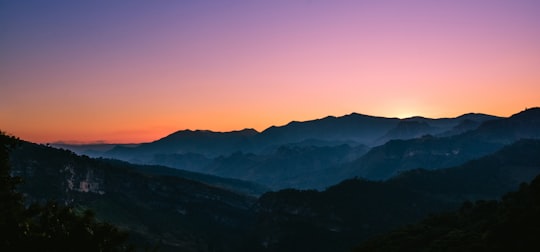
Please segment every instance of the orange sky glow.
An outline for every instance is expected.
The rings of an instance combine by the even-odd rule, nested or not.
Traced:
[[[389,0],[329,1],[217,1],[167,1],[163,4],[140,1],[51,1],[16,1],[0,4],[0,129],[26,140],[43,143],[54,141],[128,143],[153,141],[180,129],[203,129],[226,131],[253,128],[261,131],[270,126],[324,117],[328,115],[340,116],[354,112],[387,117],[407,117],[417,115],[428,117],[452,117],[471,112],[507,116],[540,104],[540,2],[528,0],[504,1],[493,0],[457,1],[393,1]]]

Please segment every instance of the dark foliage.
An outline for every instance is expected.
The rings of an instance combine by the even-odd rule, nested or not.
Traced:
[[[540,236],[540,175],[529,184],[525,183],[521,185],[519,191],[506,194],[501,201],[478,201],[474,203],[468,202],[464,203],[458,211],[432,216],[417,224],[406,227],[368,241],[362,244],[354,250],[358,252],[365,251],[404,251],[418,251],[422,252],[439,251],[540,251],[538,240]]]
[[[184,173],[162,167],[134,165],[128,163],[80,156],[68,151],[22,141],[20,146],[10,154],[13,174],[24,178],[25,182],[17,188],[27,195],[26,201],[44,203],[52,197],[62,204],[68,204],[80,209],[90,209],[95,212],[98,219],[111,223],[129,231],[130,237],[129,242],[143,248],[157,247],[162,251],[238,251],[237,246],[242,242],[241,237],[251,218],[249,208],[256,199],[218,187],[219,186],[230,187],[239,182],[215,177]],[[208,184],[183,177],[205,180]],[[235,188],[249,188],[251,185],[239,185]]]
[[[115,227],[109,224],[96,221],[92,212],[86,210],[83,214],[76,213],[74,209],[51,202],[44,205],[35,204],[25,208],[22,195],[15,190],[17,185],[21,183],[21,179],[17,177],[12,177],[10,173],[9,151],[19,144],[19,140],[0,132],[0,204],[0,231],[2,235],[0,239],[0,251],[129,251],[133,249],[126,244],[127,234],[120,231]]]

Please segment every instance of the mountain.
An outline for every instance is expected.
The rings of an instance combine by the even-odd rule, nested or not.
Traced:
[[[340,117],[329,116],[324,118],[302,122],[298,122],[294,121],[284,126],[277,127],[273,126],[263,131],[259,137],[259,141],[271,145],[280,145],[290,143],[300,142],[309,139],[315,139],[327,141],[341,141],[345,142],[350,141],[360,144],[369,145],[377,139],[377,137],[382,135],[394,127],[399,123],[399,119],[393,118],[376,117],[354,113]]]
[[[368,181],[361,179],[352,179],[344,181],[323,191],[289,189],[276,192],[269,192],[260,197],[254,208],[257,214],[256,231],[251,235],[253,251],[345,251],[361,241],[376,234],[407,224],[418,221],[430,214],[456,209],[466,200],[474,201],[480,199],[488,200],[495,199],[509,191],[517,189],[522,182],[528,182],[540,173],[540,140],[522,140],[493,154],[457,167],[437,170],[413,170],[385,182]]]
[[[296,144],[290,145],[282,145],[271,153],[258,155],[250,153],[244,153],[238,152],[228,156],[221,156],[215,159],[201,171],[203,172],[225,177],[229,177],[252,181],[265,185],[273,189],[294,188],[323,189],[344,179],[332,176],[333,168],[345,163],[349,162],[363,155],[369,149],[365,146],[360,146],[352,147],[345,144],[334,146],[304,146]]]
[[[260,133],[260,137],[265,142],[269,142],[276,145],[298,142],[308,139],[316,139],[330,141],[354,142],[370,146],[378,145],[384,143],[384,140],[413,138],[427,134],[439,133],[447,131],[459,124],[464,120],[483,122],[490,120],[497,119],[498,117],[482,114],[467,114],[454,118],[446,118],[434,119],[419,117],[414,117],[403,119],[393,118],[377,117],[353,113],[340,117],[335,117],[331,116],[320,119],[302,122],[292,122],[284,126],[278,127],[273,126]]]
[[[0,213],[0,251],[71,251],[75,248],[79,251],[134,251],[130,244],[125,244],[128,238],[127,233],[108,223],[97,221],[91,211],[79,212],[68,206],[62,206],[52,202],[45,204],[36,204],[26,205],[22,194],[16,191],[18,185],[22,184],[21,177],[11,176],[10,154],[11,150],[16,147],[19,142],[15,137],[9,137],[0,131],[0,200],[1,204]]]
[[[253,142],[252,137],[259,133],[252,129],[244,129],[244,130],[228,132],[216,132],[204,130],[198,130],[194,131],[188,130],[178,131],[165,137],[150,143],[144,143],[134,147],[128,147],[122,146],[116,147],[106,153],[108,157],[112,157],[128,161],[135,161],[140,163],[144,163],[155,154],[171,154],[198,153],[208,157],[214,157],[225,154],[230,154],[238,150],[249,149],[253,148]]]
[[[468,113],[455,118],[447,118],[433,119],[421,117],[414,117],[403,119],[393,128],[375,142],[374,146],[383,144],[391,140],[403,140],[417,138],[426,135],[439,135],[450,136],[459,134],[477,128],[481,123],[500,118],[484,114]]]
[[[238,152],[261,154],[271,152],[285,144],[294,144],[308,141],[317,146],[330,146],[346,144],[358,145],[363,144],[370,144],[379,136],[384,134],[398,123],[400,119],[367,116],[358,114],[353,114],[340,117],[331,117],[303,122],[292,122],[284,126],[277,127],[273,126],[259,133],[251,129],[228,132],[217,132],[202,130],[193,131],[187,130],[176,132],[159,140],[134,147],[119,146],[105,152],[101,156],[119,159],[131,162],[150,164],[157,164],[150,161],[157,159],[153,155],[187,154],[198,154],[211,159],[221,156],[226,156]]]
[[[465,119],[451,129],[445,132],[438,134],[437,135],[437,136],[442,137],[449,137],[449,136],[462,134],[462,133],[473,130],[477,128],[481,125],[481,122],[468,119]]]
[[[272,189],[281,189],[289,187],[304,189],[323,189],[344,179],[356,176],[378,180],[389,178],[407,170],[425,167],[437,169],[459,165],[476,158],[495,152],[505,145],[523,138],[540,138],[539,108],[533,108],[521,112],[508,118],[499,118],[482,114],[465,114],[459,117],[434,119],[419,117],[414,117],[403,119],[376,117],[357,114],[352,114],[340,117],[330,117],[304,122],[292,122],[282,127],[271,127],[260,133],[250,129],[229,132],[193,131],[179,131],[156,141],[135,146],[118,146],[106,152],[104,156],[142,164],[163,165],[175,168],[212,174],[223,177],[254,181]],[[382,144],[372,147],[368,147],[378,143]]]
[[[345,173],[344,177],[358,176],[376,180],[387,179],[404,171],[417,168],[423,168],[438,169],[458,165],[470,160],[492,153],[506,145],[523,138],[531,138],[536,139],[540,138],[540,108],[532,108],[513,115],[509,117],[486,121],[473,130],[467,131],[461,134],[448,137],[437,137],[429,135],[418,138],[406,140],[392,140],[383,145],[375,147],[363,156],[339,169]]]
[[[82,210],[91,209],[96,212],[97,218],[129,230],[132,242],[138,246],[151,248],[157,246],[164,251],[214,251],[237,251],[241,238],[250,226],[252,215],[249,210],[256,198],[221,189],[216,184],[229,184],[237,182],[202,175],[198,175],[201,182],[193,180],[195,175],[188,174],[192,179],[183,178],[173,170],[168,170],[162,167],[134,166],[123,162],[95,159],[83,156],[78,156],[69,151],[56,149],[47,146],[23,142],[11,153],[10,158],[13,175],[24,178],[24,183],[17,189],[23,192],[29,202],[44,202],[48,200],[56,200],[61,204],[70,205]]]
[[[256,197],[270,190],[268,187],[249,181],[230,178],[225,178],[207,174],[194,172],[156,165],[140,165],[128,163],[124,161],[109,159],[98,159],[102,162],[108,163],[117,167],[124,167],[127,169],[135,170],[142,173],[152,175],[178,177],[188,179],[203,183],[211,186],[230,191],[242,194]]]
[[[140,144],[118,144],[96,143],[87,144],[77,143],[54,142],[48,145],[57,148],[64,149],[68,149],[78,154],[83,155],[94,157],[102,156],[106,152],[111,150],[116,147],[127,147],[129,148],[136,147]]]
[[[112,148],[108,145],[79,145],[57,144],[55,146],[69,149],[77,153],[93,156],[109,157],[133,162],[146,163],[156,154],[181,154],[192,153],[199,154],[208,158],[214,158],[221,155],[229,155],[238,151],[258,154],[265,151],[272,151],[282,145],[308,142],[315,146],[332,146],[345,144],[374,146],[382,143],[386,140],[397,139],[407,139],[434,133],[451,132],[452,128],[467,120],[479,123],[495,119],[499,117],[481,114],[467,114],[454,118],[433,119],[418,117],[404,119],[377,117],[353,113],[339,117],[330,116],[320,119],[301,122],[294,121],[284,126],[272,126],[260,133],[252,129],[227,132],[216,132],[205,130],[186,130],[178,131],[160,139],[149,143],[120,145]]]
[[[158,166],[133,165],[119,161],[78,156],[69,151],[23,142],[10,156],[14,175],[24,178],[25,182],[19,189],[29,201],[40,202],[53,199],[81,210],[92,209],[100,220],[109,222],[129,231],[134,244],[143,248],[152,248],[155,244],[164,251],[344,251],[375,235],[424,219],[427,215],[460,208],[462,201],[489,200],[496,199],[508,191],[517,189],[522,182],[527,182],[540,173],[540,140],[520,140],[488,156],[448,169],[411,170],[385,181],[369,181],[357,178],[346,180],[323,191],[288,189],[275,192],[268,192],[257,198],[225,190],[238,181],[181,172]],[[284,154],[297,153],[302,156],[306,146],[291,145],[279,151]],[[251,188],[251,184],[239,184],[243,188]]]
[[[390,140],[399,139],[408,139],[420,137],[426,134],[433,134],[441,130],[431,126],[426,122],[421,121],[409,120],[404,120],[399,122],[397,126],[387,132],[378,142],[385,143]]]
[[[513,115],[507,119],[503,119],[487,121],[481,125],[478,129],[464,133],[462,137],[474,138],[483,141],[495,143],[506,144],[513,142],[517,139],[528,138],[540,138],[540,107],[530,108],[519,113]]]
[[[281,189],[289,187],[312,189],[323,189],[346,178],[357,175],[378,179],[378,174],[372,174],[370,165],[378,165],[378,154],[374,162],[369,156],[364,160],[358,162],[366,163],[369,168],[357,168],[355,164],[348,164],[359,158],[371,147],[397,139],[407,140],[431,134],[436,135],[442,134],[451,135],[461,133],[464,128],[473,129],[473,124],[479,125],[483,122],[498,118],[482,114],[467,114],[454,118],[431,119],[420,117],[401,119],[369,116],[354,113],[340,117],[330,117],[302,122],[294,122],[278,127],[271,127],[259,133],[250,129],[230,132],[194,131],[179,131],[153,142],[136,145],[120,145],[96,155],[97,147],[91,146],[92,153],[88,149],[83,153],[117,159],[139,164],[160,165],[197,172],[202,172],[224,177],[254,181],[274,189]],[[440,167],[446,167],[464,162],[480,155],[463,156],[456,161],[443,163]],[[71,150],[82,152],[84,146],[77,146]],[[493,147],[482,153],[486,154],[498,149]],[[417,163],[412,162],[409,168],[418,168]]]
[[[420,138],[405,140],[392,140],[383,145],[372,148],[370,151],[360,158],[339,169],[345,173],[342,177],[351,177],[358,176],[372,180],[384,180],[397,175],[402,172],[413,169],[420,168],[438,169],[458,165],[470,160],[492,153],[499,149],[504,145],[497,143],[490,143],[466,137],[455,137],[439,138],[428,135]]]
[[[364,242],[353,251],[397,252],[404,251],[508,251],[516,250],[521,251],[538,251],[540,247],[538,243],[538,236],[540,232],[540,176],[538,176],[529,184],[525,183],[520,186],[519,191],[506,194],[500,201],[478,201],[474,203],[468,202],[464,203],[459,210],[429,217],[421,222],[399,229]]]

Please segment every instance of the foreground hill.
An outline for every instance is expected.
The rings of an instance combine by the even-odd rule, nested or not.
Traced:
[[[0,232],[0,251],[71,251],[75,249],[79,251],[133,251],[132,247],[126,243],[127,233],[108,223],[97,221],[91,211],[79,212],[70,207],[59,205],[53,202],[45,204],[37,204],[25,205],[24,196],[15,190],[22,182],[20,177],[11,176],[10,151],[18,145],[19,140],[13,137],[8,137],[0,130]]]
[[[405,173],[393,179],[383,182],[375,182],[358,179],[346,180],[321,192],[311,190],[303,191],[290,189],[264,194],[254,207],[257,214],[257,231],[253,237],[254,251],[345,251],[364,239],[371,236],[405,224],[415,222],[430,214],[457,208],[464,200],[495,199],[509,191],[517,189],[520,183],[530,180],[540,173],[540,140],[523,140],[504,148],[496,153],[457,167],[437,170],[416,170]]]
[[[362,243],[355,251],[378,252],[423,251],[540,251],[538,240],[540,233],[540,176],[538,176],[529,184],[524,183],[520,186],[519,191],[506,194],[501,201],[478,201],[474,203],[468,202],[464,203],[458,211],[451,212],[432,216],[419,223],[405,227]]]
[[[114,161],[94,159],[76,155],[72,152],[26,142],[22,142],[11,154],[12,171],[14,175],[22,177],[25,181],[18,189],[26,195],[29,202],[44,202],[48,200],[57,200],[61,204],[75,206],[79,209],[93,209],[99,219],[107,221],[130,231],[132,242],[139,246],[159,246],[162,250],[205,251],[217,250],[222,251],[236,251],[240,237],[248,227],[252,215],[249,210],[256,198],[239,194],[197,181],[180,177],[163,170],[143,171],[140,167]],[[230,183],[231,181],[224,180],[219,183]],[[145,167],[149,169],[157,167]]]

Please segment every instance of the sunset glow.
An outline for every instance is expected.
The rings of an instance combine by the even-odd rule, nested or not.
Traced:
[[[331,115],[340,116],[354,112],[387,117],[406,117],[417,115],[428,117],[451,117],[470,112],[507,116],[529,107],[540,105],[540,1],[522,0],[392,1],[388,0],[328,1],[99,1],[23,1],[0,2],[0,129],[29,141],[42,142],[67,141],[89,142],[100,141],[122,143],[152,141],[180,129],[205,129],[224,131],[253,128],[260,131],[272,125],[282,125],[294,120],[309,120]]]

